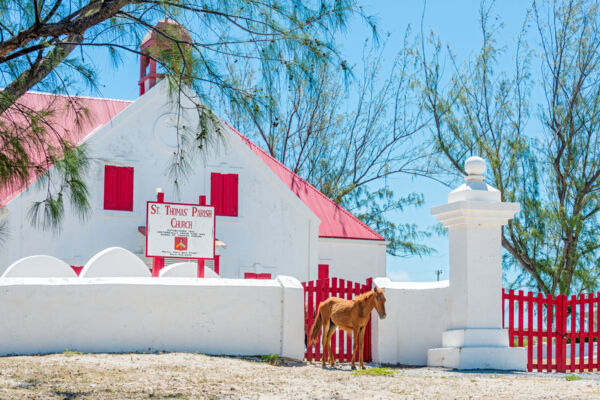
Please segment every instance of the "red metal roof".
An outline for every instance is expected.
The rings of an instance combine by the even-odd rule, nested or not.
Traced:
[[[39,111],[51,108],[56,114],[47,118],[55,131],[55,135],[49,135],[49,142],[58,142],[58,137],[66,139],[75,144],[81,144],[88,136],[107,123],[129,105],[131,101],[116,100],[76,96],[68,96],[34,92],[29,92],[19,98],[13,107],[5,112],[1,118],[3,123],[19,125],[26,122],[22,113],[18,112],[16,108],[35,111]],[[39,177],[33,175],[26,185],[21,187],[9,187],[0,189],[0,209],[24,190]],[[40,163],[44,161],[45,157],[43,149],[30,148],[32,161]],[[81,115],[86,114],[84,118],[76,118],[77,113]]]
[[[384,238],[349,212],[330,199],[306,181],[297,175],[261,148],[228,124],[228,125],[261,160],[312,210],[321,221],[319,228],[319,237],[384,241]]]
[[[321,222],[319,229],[319,237],[384,241],[384,238],[346,210],[334,202],[271,156],[258,146],[236,130],[231,127],[232,131],[236,133],[243,141],[319,218]],[[90,135],[109,122],[133,102],[129,101],[75,96],[70,97],[43,93],[29,92],[18,100],[19,105],[35,110],[40,110],[51,105],[54,110],[65,110],[62,114],[53,117],[53,127],[59,135],[70,139],[72,143],[80,144]],[[0,208],[4,206],[23,191],[25,187],[7,188],[0,190]],[[75,123],[73,104],[89,111],[90,116],[79,125]],[[44,160],[41,152],[33,157],[38,161]],[[35,181],[37,177],[32,177],[27,186]]]

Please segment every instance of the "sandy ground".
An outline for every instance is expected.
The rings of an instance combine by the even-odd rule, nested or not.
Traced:
[[[259,399],[531,399],[600,399],[600,373],[576,374],[580,379],[568,381],[565,374],[513,373],[501,373],[492,371],[460,372],[434,368],[392,368],[393,376],[355,375],[346,363],[333,368],[322,369],[319,363],[281,361],[275,367],[257,358],[214,357],[198,354],[177,353],[161,354],[80,354],[66,353],[54,355],[0,358],[0,399]]]

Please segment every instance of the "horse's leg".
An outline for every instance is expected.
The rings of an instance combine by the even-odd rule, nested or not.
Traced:
[[[361,369],[365,369],[364,363],[363,361],[363,357],[364,339],[365,327],[361,327],[359,333],[359,366]]]
[[[333,352],[331,346],[331,339],[336,329],[336,325],[332,322],[330,320],[329,332],[328,330],[327,339],[327,343],[329,351],[329,362],[332,367],[335,366],[335,360]]]
[[[322,342],[323,351],[322,356],[322,366],[324,369],[325,365],[327,356],[328,347],[328,343],[327,338],[329,330],[330,322],[330,318],[325,319],[324,317],[323,319],[323,323]]]
[[[353,330],[353,349],[351,361],[351,367],[352,369],[356,369],[355,363],[355,359],[358,346],[358,341],[359,331],[356,327]]]

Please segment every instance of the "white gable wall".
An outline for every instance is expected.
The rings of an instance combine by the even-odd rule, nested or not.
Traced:
[[[386,277],[386,242],[382,241],[327,238],[319,238],[319,264],[329,264],[329,277],[338,277],[360,283],[364,283],[367,278]],[[317,267],[313,271],[314,280],[317,278]]]
[[[146,201],[156,199],[155,187],[162,187],[167,202],[198,203],[198,195],[206,195],[210,204],[210,172],[239,174],[238,199],[238,217],[217,216],[216,236],[228,246],[220,252],[220,276],[234,278],[243,277],[243,272],[270,272],[274,278],[275,274],[290,275],[302,280],[308,279],[310,268],[316,268],[318,246],[317,242],[319,220],[241,141],[238,137],[227,129],[224,137],[208,149],[194,163],[187,180],[180,183],[180,191],[177,197],[167,171],[175,145],[175,131],[171,122],[173,116],[164,85],[158,85],[95,133],[86,143],[93,162],[87,180],[93,212],[83,224],[67,208],[60,233],[45,232],[32,228],[25,214],[33,202],[43,198],[43,192],[33,186],[9,203],[3,212],[8,213],[8,225],[9,237],[0,252],[0,273],[19,258],[31,255],[44,254],[58,257],[73,265],[84,265],[91,256],[106,248],[119,246],[141,255],[144,251],[144,241],[137,227],[146,225],[145,214]],[[106,164],[134,167],[134,212],[104,210],[104,168]],[[196,126],[193,120],[189,126]]]

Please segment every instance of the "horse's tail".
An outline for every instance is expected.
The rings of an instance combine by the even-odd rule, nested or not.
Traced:
[[[317,339],[322,325],[322,319],[320,311],[320,306],[317,312],[317,317],[312,326],[308,340],[308,342],[307,346],[311,346]]]

